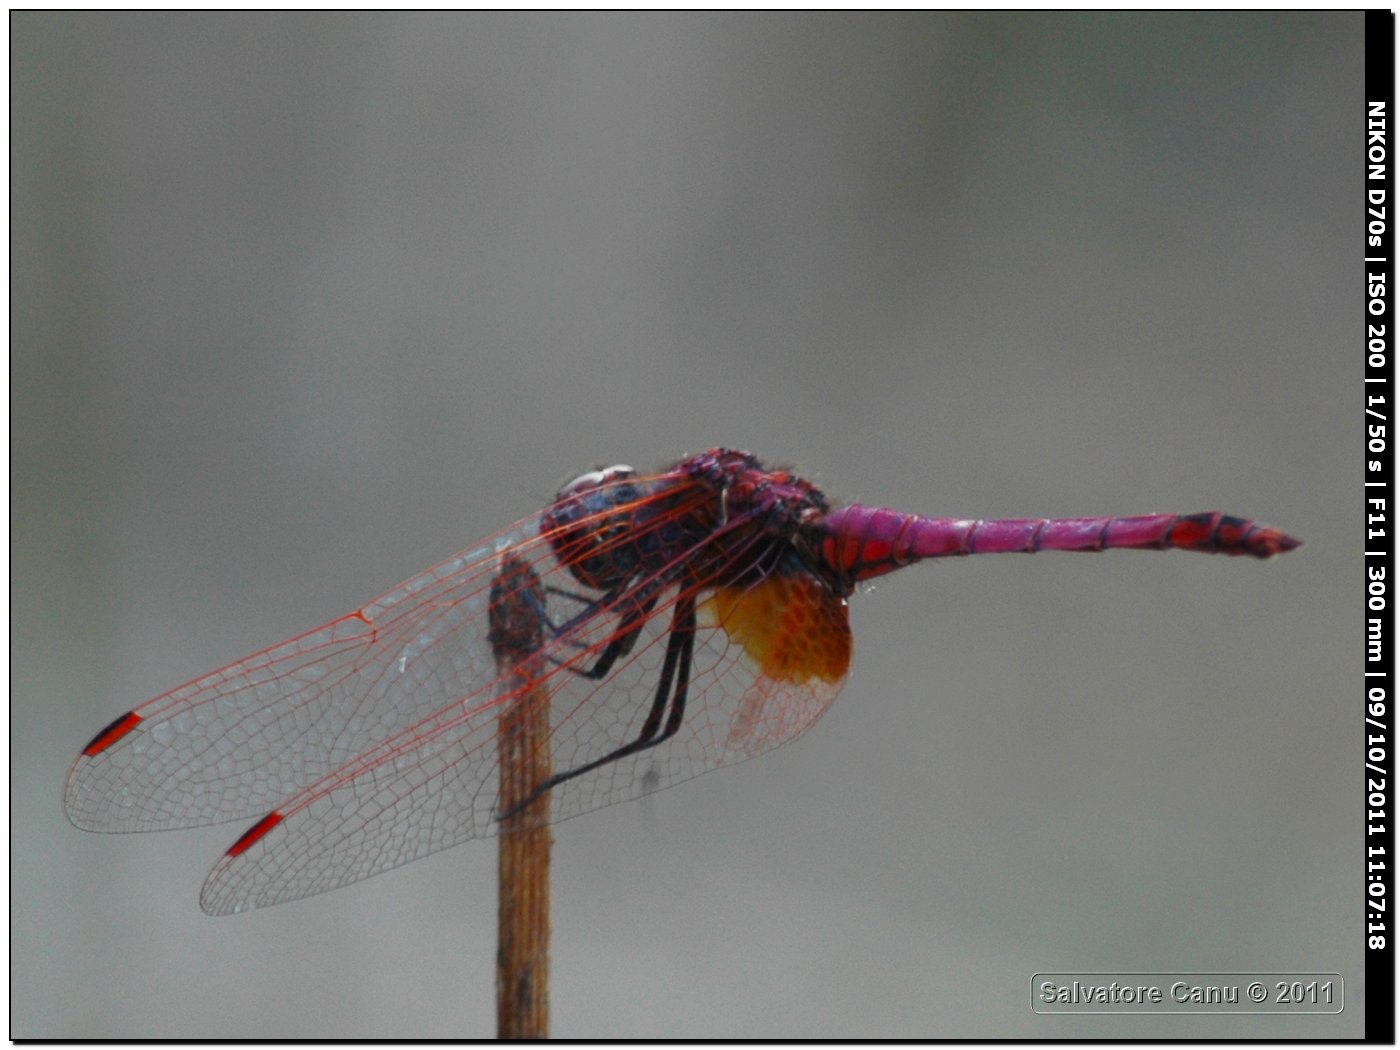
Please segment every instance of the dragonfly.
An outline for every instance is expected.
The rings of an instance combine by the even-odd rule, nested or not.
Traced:
[[[847,678],[854,649],[847,602],[861,584],[926,559],[987,553],[1172,549],[1269,558],[1301,544],[1278,529],[1224,513],[1015,520],[933,518],[855,503],[835,507],[818,487],[786,468],[767,466],[749,452],[715,447],[645,475],[625,465],[591,470],[564,485],[544,509],[421,573],[350,613],[183,684],[114,719],[83,748],[66,778],[66,816],[80,829],[103,832],[163,831],[244,819],[253,823],[220,858],[201,888],[200,905],[210,914],[230,914],[330,891],[473,838],[493,835],[523,808],[501,812],[496,731],[504,710],[525,688],[545,692],[553,773],[529,798],[536,823],[553,823],[756,756],[803,735],[828,709]],[[502,639],[529,638],[531,675],[501,670]]]

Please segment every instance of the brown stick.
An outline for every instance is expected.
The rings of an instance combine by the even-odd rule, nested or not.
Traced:
[[[502,1039],[548,1039],[549,870],[552,835],[549,827],[550,793],[531,799],[534,792],[552,774],[549,692],[541,678],[542,665],[537,655],[543,636],[543,588],[531,567],[515,558],[504,562],[492,588],[491,640],[500,673],[504,698],[498,724],[500,780],[499,812],[506,814],[499,834],[498,875],[497,1036]]]

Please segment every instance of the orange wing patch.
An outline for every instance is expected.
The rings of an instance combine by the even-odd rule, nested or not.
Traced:
[[[741,701],[725,745],[741,750],[759,752],[800,735],[823,714],[841,688],[849,669],[853,645],[845,601],[805,574],[774,573],[752,587],[721,587],[701,603],[698,612],[703,623],[721,628],[761,672]]]
[[[702,603],[699,612],[705,622],[721,627],[734,642],[738,643],[766,676],[784,682],[806,684],[815,679],[829,683],[841,682],[848,672],[852,648],[846,601],[833,594],[814,579],[804,574],[774,573],[751,587],[720,587]]]

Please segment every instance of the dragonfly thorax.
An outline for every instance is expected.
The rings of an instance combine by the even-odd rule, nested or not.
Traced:
[[[789,572],[805,569],[838,595],[850,594],[851,587],[823,561],[813,538],[819,537],[831,504],[823,492],[814,484],[785,468],[769,468],[748,452],[721,448],[692,456],[678,464],[678,469],[704,482],[718,496],[720,529],[730,534],[722,541],[725,548],[743,546],[738,538],[746,533],[763,541],[752,544],[753,555],[743,568],[736,564],[728,575],[733,583],[750,582],[774,571]]]
[[[831,584],[822,564],[802,537],[819,526],[830,508],[826,497],[816,486],[788,470],[768,468],[750,453],[720,448],[693,455],[660,474],[641,477],[630,466],[617,466],[589,471],[563,486],[541,520],[541,528],[560,562],[585,586],[604,593],[619,591],[641,575],[677,578],[684,575],[736,583],[761,577],[781,566],[802,562]]]
[[[830,503],[818,487],[787,469],[770,469],[750,453],[720,447],[693,456],[679,464],[679,469],[709,485],[720,498],[723,521],[748,519],[774,536],[790,538],[801,528],[818,520],[830,510]]]

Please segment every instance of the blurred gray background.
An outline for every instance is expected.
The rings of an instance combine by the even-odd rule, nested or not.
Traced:
[[[852,599],[857,658],[847,690],[809,737],[769,757],[559,826],[554,864],[553,1029],[558,1036],[1343,1037],[1361,1033],[1360,567],[1362,14],[892,14],[14,15],[12,25],[12,1035],[23,1037],[487,1036],[493,1033],[495,843],[471,844],[329,895],[232,919],[207,919],[196,906],[201,878],[242,826],[151,836],[84,835],[64,821],[59,787],[77,750],[112,717],[189,677],[333,617],[543,504],[561,479],[601,462],[653,466],[718,443],[796,465],[835,496],[960,517],[1230,510],[1288,527],[1308,546],[1272,563],[1158,553],[972,559],[911,569]],[[1338,971],[1346,978],[1347,1011],[1331,1018],[1038,1017],[1028,1007],[1031,974],[1047,971]]]

